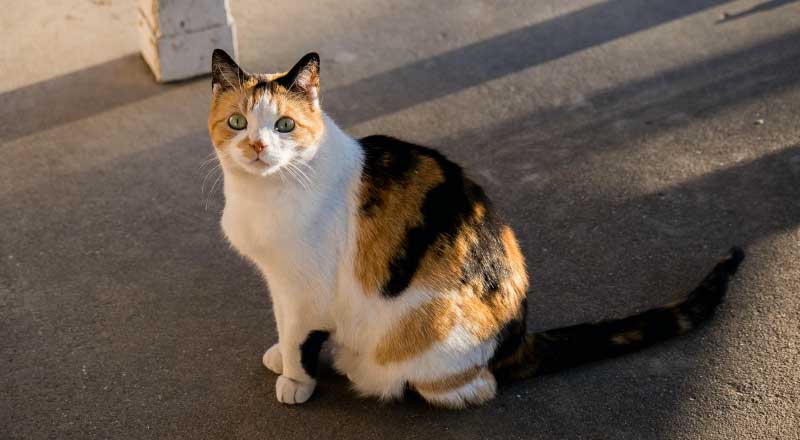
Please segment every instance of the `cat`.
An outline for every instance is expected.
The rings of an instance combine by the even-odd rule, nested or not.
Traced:
[[[321,346],[328,341],[333,347],[333,366],[348,377],[354,389],[362,395],[393,400],[412,390],[434,406],[457,408],[484,403],[496,395],[498,381],[516,380],[631,351],[688,331],[711,317],[745,254],[739,247],[732,248],[695,290],[683,299],[630,317],[534,333],[526,333],[528,279],[524,259],[512,229],[501,220],[481,187],[464,175],[461,168],[433,149],[378,135],[355,140],[338,127],[320,108],[320,58],[310,52],[284,74],[251,74],[240,68],[228,54],[218,49],[212,53],[212,101],[208,121],[209,133],[223,171],[225,205],[221,220],[222,230],[232,246],[262,272],[270,291],[279,339],[262,357],[263,364],[277,376],[276,398],[287,405],[306,402],[315,390]]]

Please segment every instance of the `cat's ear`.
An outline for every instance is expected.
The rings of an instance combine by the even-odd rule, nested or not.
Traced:
[[[223,50],[219,49],[214,49],[212,56],[212,65],[211,69],[212,75],[212,89],[215,94],[222,90],[235,89],[241,87],[241,85],[250,74],[241,69],[235,61]]]
[[[279,84],[291,92],[300,93],[304,94],[308,99],[316,104],[318,99],[319,89],[319,81],[320,59],[317,53],[312,52],[305,55],[283,76],[275,80]]]

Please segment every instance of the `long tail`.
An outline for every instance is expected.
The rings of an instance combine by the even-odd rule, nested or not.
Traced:
[[[576,325],[537,333],[527,334],[515,353],[497,364],[494,372],[501,378],[516,379],[549,373],[592,361],[632,352],[694,329],[712,316],[716,307],[724,297],[729,281],[744,258],[744,250],[735,246],[713,269],[698,286],[683,300],[652,309],[626,318]]]

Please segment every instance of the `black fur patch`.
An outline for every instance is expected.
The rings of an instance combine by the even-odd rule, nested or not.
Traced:
[[[457,235],[459,230],[470,218],[477,204],[482,204],[485,208],[484,223],[472,225],[478,234],[478,243],[469,252],[461,282],[468,282],[478,276],[484,286],[484,295],[490,295],[496,291],[501,280],[510,273],[504,259],[502,244],[500,240],[500,224],[495,219],[491,205],[481,187],[463,175],[461,168],[436,150],[408,143],[386,136],[370,136],[360,140],[365,156],[364,174],[369,181],[368,193],[361,207],[361,215],[370,215],[381,207],[382,190],[392,184],[402,186],[412,176],[420,157],[427,157],[435,161],[443,174],[444,180],[425,194],[421,210],[423,220],[421,224],[406,230],[404,244],[389,263],[390,277],[381,290],[386,297],[395,297],[402,293],[411,283],[421,261],[434,243],[441,238],[452,241]]]
[[[409,148],[392,148],[388,147],[400,141],[384,136],[370,136],[359,140],[365,154],[365,160],[363,174],[368,177],[370,184],[366,187],[370,190],[360,208],[362,215],[369,216],[381,208],[383,203],[381,192],[393,183],[402,184],[407,181],[411,170],[415,169],[419,161],[417,152]]]
[[[485,302],[491,301],[498,292],[500,283],[512,274],[505,253],[505,249],[501,237],[501,229],[502,225],[496,217],[488,200],[480,187],[468,181],[468,194],[472,194],[470,198],[483,204],[486,208],[486,213],[481,223],[470,222],[470,226],[477,232],[477,242],[468,251],[462,270],[461,283],[468,283],[476,279],[480,281],[482,288],[480,297]]]
[[[265,92],[269,87],[270,86],[268,82],[264,81],[258,81],[255,86],[254,85],[251,92],[254,97],[256,94]]]
[[[310,332],[305,341],[300,345],[301,357],[301,364],[308,375],[312,377],[316,377],[319,369],[319,356],[322,345],[329,338],[329,332],[318,330]]]
[[[212,67],[211,71],[212,77],[212,85],[217,85],[223,90],[233,89],[239,87],[243,81],[249,77],[249,74],[239,67],[232,57],[223,50],[219,49],[215,49],[212,54]]]
[[[497,336],[498,343],[493,356],[489,363],[491,365],[500,360],[508,357],[515,353],[524,340],[526,332],[527,299],[523,299],[520,314],[517,318],[513,319],[505,324]]]
[[[284,75],[274,80],[275,83],[280,85],[287,90],[294,92],[306,92],[308,84],[305,84],[297,78],[302,74],[315,76],[319,74],[320,62],[319,55],[313,52],[305,55]]]
[[[419,264],[432,244],[442,235],[454,236],[470,211],[470,204],[464,193],[463,186],[463,177],[460,167],[446,160],[443,156],[435,152],[428,155],[436,159],[442,169],[445,180],[427,193],[421,209],[423,218],[422,224],[406,230],[403,249],[399,250],[389,265],[390,277],[383,289],[383,294],[392,297],[399,295],[407,288],[416,273]]]

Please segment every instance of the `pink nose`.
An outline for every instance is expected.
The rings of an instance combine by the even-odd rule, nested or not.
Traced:
[[[260,154],[265,148],[266,150],[266,145],[260,140],[256,140],[250,144],[254,151],[258,154]]]

